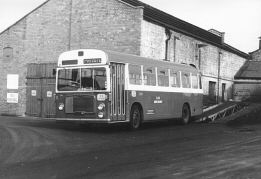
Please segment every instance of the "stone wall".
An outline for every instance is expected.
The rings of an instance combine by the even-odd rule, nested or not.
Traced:
[[[57,60],[59,54],[67,49],[68,43],[69,3],[61,0],[47,2],[32,12],[31,14],[25,17],[9,28],[0,34],[0,69],[1,73],[0,78],[1,91],[0,98],[0,110],[1,114],[20,115],[24,115],[26,98],[26,84],[27,64],[32,63],[53,62]],[[15,74],[19,75],[19,85],[18,89],[7,89],[7,74]],[[18,93],[18,103],[7,103],[7,93]],[[3,56],[3,49],[7,47],[12,48],[13,52],[12,58],[7,58]]]
[[[259,80],[237,80],[234,85],[234,100],[239,101],[249,101],[260,102],[261,100],[261,81]]]
[[[12,115],[24,115],[25,111],[26,93],[26,85],[27,63],[34,63],[57,62],[58,56],[66,50],[84,48],[99,48],[140,55],[140,45],[141,23],[143,8],[136,8],[116,0],[83,0],[79,1],[63,0],[49,0],[26,16],[8,29],[0,34],[0,84],[1,88],[0,93],[0,113]],[[19,85],[18,89],[7,89],[7,74],[15,74],[19,75]],[[7,103],[7,93],[18,93],[18,103]],[[4,49],[11,49],[13,55],[5,58],[3,53]]]
[[[224,99],[228,100],[233,98],[233,94],[232,87],[235,75],[242,65],[245,63],[246,59],[232,53],[224,50],[215,46],[198,40],[193,38],[171,30],[171,37],[169,41],[168,50],[168,58],[167,60],[179,63],[193,64],[198,67],[201,71],[203,76],[202,80],[204,93],[205,97],[209,95],[209,81],[216,82],[216,90],[215,88],[216,97],[219,93],[220,102],[222,95],[222,84],[224,84],[225,90],[224,94]],[[165,50],[166,46],[165,41],[167,38],[166,33],[166,29],[163,27],[154,23],[143,20],[142,22],[141,45],[141,56],[159,59],[165,59]]]
[[[127,53],[139,55],[140,51],[141,21],[143,17],[143,9],[134,7],[120,2],[116,0],[83,0],[81,1],[73,1],[72,5],[71,44],[71,49],[84,48],[95,48],[111,50]]]
[[[83,48],[94,48],[110,50],[139,55],[162,60],[166,58],[166,39],[168,38],[165,27],[143,20],[143,9],[139,7],[133,7],[118,0],[83,0],[79,1],[67,0],[49,0],[26,16],[8,29],[0,34],[0,84],[1,88],[0,93],[0,113],[19,115],[23,115],[25,111],[26,91],[26,85],[27,63],[36,63],[57,62],[59,54],[67,50]],[[168,42],[167,60],[179,63],[193,64],[202,70],[203,77],[204,93],[208,94],[208,85],[211,80],[221,83],[227,83],[227,99],[231,98],[229,90],[233,81],[234,75],[245,61],[245,59],[206,43],[169,29],[170,38]],[[19,85],[18,89],[7,89],[7,74],[15,74],[19,75]],[[7,93],[19,93],[18,103],[7,103]],[[221,71],[217,70],[220,64]],[[4,57],[3,51],[7,52]],[[218,72],[220,77],[218,82]]]

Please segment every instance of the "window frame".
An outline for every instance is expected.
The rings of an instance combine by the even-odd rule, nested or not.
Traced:
[[[146,86],[157,86],[157,80],[156,71],[155,67],[147,66],[143,66],[143,84]],[[148,78],[149,77],[151,78]]]
[[[3,59],[6,60],[12,60],[14,56],[14,51],[13,47],[7,46],[3,48]]]
[[[180,71],[175,70],[171,69],[170,68],[169,82],[170,87],[176,87],[180,88],[181,86],[180,75]],[[176,83],[171,84],[171,77],[175,77],[171,75],[173,74],[176,74],[176,77],[174,81],[173,79],[173,83],[175,80]],[[174,85],[175,84],[177,85]]]
[[[191,73],[191,83],[192,81],[191,88],[194,89],[199,89],[199,81],[198,74]],[[194,81],[195,80],[197,81]],[[195,82],[197,83],[194,83]],[[195,85],[197,86],[194,86]]]
[[[191,77],[189,72],[181,72],[181,78],[182,84],[182,88],[191,88]],[[184,80],[185,79],[187,80]]]
[[[134,85],[142,85],[142,66],[133,64],[129,64],[128,66],[129,80],[129,84]],[[131,68],[129,67],[137,67],[137,69],[132,68],[135,70],[133,72],[135,73],[131,73]],[[139,70],[140,74],[134,72],[138,72],[138,68],[139,68]],[[132,80],[134,80],[134,83],[132,83]],[[136,69],[137,71],[135,71]]]
[[[158,80],[156,81],[158,81],[157,85],[161,87],[169,87],[170,82],[169,79],[169,69],[157,68],[157,76]]]

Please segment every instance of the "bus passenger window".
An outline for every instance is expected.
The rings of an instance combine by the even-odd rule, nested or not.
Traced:
[[[175,72],[171,71],[170,78],[170,86],[173,87],[180,87],[179,73],[177,72]]]
[[[158,73],[158,86],[169,86],[169,78],[168,71],[166,70],[159,70]]]
[[[144,67],[143,78],[144,76],[143,80],[144,78],[144,85],[155,86],[156,86],[156,79],[155,68],[148,68]]]
[[[198,76],[196,74],[192,74],[191,79],[192,77],[192,88],[197,89],[198,89],[199,85],[198,86],[199,82],[198,84],[199,80],[198,82]]]
[[[191,88],[190,75],[189,73],[182,73],[182,87],[185,88]]]
[[[130,84],[139,85],[141,85],[141,80],[142,82],[141,77],[141,67],[137,65],[131,65],[130,63],[129,68],[129,80]]]

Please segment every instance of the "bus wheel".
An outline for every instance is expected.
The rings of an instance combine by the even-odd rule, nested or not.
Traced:
[[[141,125],[142,118],[141,116],[141,112],[138,106],[136,105],[134,105],[131,110],[130,117],[130,129],[134,130],[138,129]]]
[[[188,105],[189,104],[184,104],[182,109],[182,113],[181,122],[183,125],[188,124],[190,121],[190,109]]]

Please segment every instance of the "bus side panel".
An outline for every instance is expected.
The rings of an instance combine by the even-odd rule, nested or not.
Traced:
[[[190,107],[191,112],[191,116],[194,116],[202,114],[202,94],[175,93],[167,92],[156,92],[136,91],[128,91],[129,109],[128,111],[132,110],[131,109],[131,105],[135,103],[135,102],[141,104],[143,111],[144,117],[144,121],[148,120],[169,119],[180,118],[182,114],[182,108],[184,103],[188,103]]]
[[[159,92],[154,92],[134,91],[129,91],[128,94],[130,109],[132,104],[136,103],[140,103],[143,109],[144,119],[144,121],[148,120],[167,119],[171,119],[176,118],[181,116],[181,111],[182,107],[179,104],[184,100],[182,94],[177,93],[173,93],[163,92],[165,93]]]
[[[198,116],[202,114],[203,112],[203,95],[201,94],[193,94],[193,97],[191,101],[191,116]]]
[[[202,114],[202,103],[203,95],[201,94],[196,93],[192,94],[182,94],[183,98],[183,103],[179,105],[183,105],[184,103],[188,103],[190,108],[191,114],[191,116],[197,116]]]

